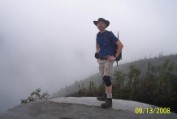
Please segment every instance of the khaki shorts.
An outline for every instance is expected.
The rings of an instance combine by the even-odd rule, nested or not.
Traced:
[[[98,59],[97,61],[99,65],[99,70],[101,75],[104,76],[111,76],[112,78],[113,72],[113,65],[114,61],[104,60],[100,60]]]

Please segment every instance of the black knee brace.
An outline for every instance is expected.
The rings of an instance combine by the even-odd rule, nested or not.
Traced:
[[[106,86],[108,87],[112,85],[110,78],[110,76],[104,76],[103,79]]]

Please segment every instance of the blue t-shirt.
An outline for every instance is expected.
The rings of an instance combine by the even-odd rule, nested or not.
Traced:
[[[99,32],[97,35],[96,41],[99,46],[100,50],[99,51],[99,56],[103,56],[102,57],[110,55],[114,55],[115,44],[118,40],[118,39],[113,33],[109,31],[106,31],[102,33]]]

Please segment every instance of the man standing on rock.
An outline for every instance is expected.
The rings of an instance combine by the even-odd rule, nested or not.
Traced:
[[[120,54],[122,50],[123,46],[123,45],[119,39],[111,32],[106,30],[110,23],[109,21],[104,19],[105,18],[100,18],[96,21],[93,21],[93,22],[97,27],[99,31],[97,34],[96,41],[96,49],[95,58],[96,58],[99,65],[99,69],[102,76],[103,76],[103,80],[105,84],[105,95],[104,95],[101,97],[97,97],[98,100],[102,101],[106,101],[106,102],[101,104],[101,107],[106,108],[112,107],[112,87],[111,78],[113,71],[113,64],[116,59]],[[116,52],[115,54],[114,50],[113,46],[117,46]]]

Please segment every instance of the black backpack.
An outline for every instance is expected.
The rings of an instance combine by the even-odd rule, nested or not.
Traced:
[[[107,37],[114,51],[114,55],[116,55],[118,47],[117,46],[117,45],[113,43],[110,37],[111,32],[109,31],[106,32],[106,37]],[[117,57],[115,61],[116,61],[118,67],[118,61],[121,60],[122,60],[122,52],[121,52],[118,57]],[[118,38],[119,40],[119,36],[118,34]]]

